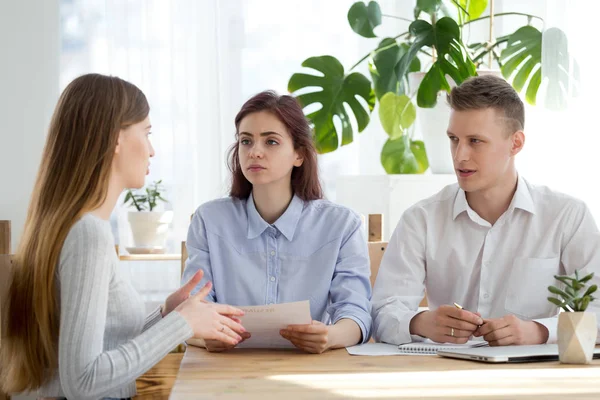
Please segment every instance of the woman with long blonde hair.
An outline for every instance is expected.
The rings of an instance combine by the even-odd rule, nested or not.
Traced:
[[[121,277],[108,218],[124,188],[142,188],[154,150],[150,142],[149,107],[145,96],[136,86],[116,77],[88,73],[71,82],[60,97],[52,119],[22,238],[15,258],[11,284],[2,314],[6,329],[0,350],[1,386],[5,392],[37,391],[39,396],[75,399],[128,398],[135,395],[135,379],[149,369],[177,345],[192,337],[224,341],[233,345],[238,343],[244,330],[238,318],[243,314],[240,309],[203,301],[212,286],[209,282],[198,294],[190,297],[190,292],[202,279],[202,272],[193,276],[186,285],[169,296],[163,306],[144,319],[143,302],[130,284]]]

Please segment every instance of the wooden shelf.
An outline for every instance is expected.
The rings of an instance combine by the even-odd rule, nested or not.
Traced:
[[[136,255],[128,254],[119,255],[119,260],[122,261],[181,261],[181,254],[134,254]]]

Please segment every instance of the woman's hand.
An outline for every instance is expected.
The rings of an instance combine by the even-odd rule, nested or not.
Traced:
[[[175,310],[180,313],[192,328],[195,336],[207,340],[216,340],[236,346],[243,339],[241,335],[246,332],[237,317],[243,316],[244,312],[237,308],[227,305],[218,304],[205,301],[204,299],[209,293],[212,285],[209,281],[199,292],[181,303]]]

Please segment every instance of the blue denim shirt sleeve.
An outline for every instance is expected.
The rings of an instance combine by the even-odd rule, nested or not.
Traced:
[[[183,286],[198,270],[202,269],[204,273],[202,280],[192,291],[191,295],[197,293],[208,281],[212,281],[213,277],[209,252],[207,234],[200,208],[194,215],[188,231],[186,246],[188,254],[181,282]],[[204,300],[216,302],[214,284],[209,294]]]
[[[330,288],[331,304],[327,309],[333,323],[345,318],[353,320],[360,327],[362,334],[362,343],[366,343],[370,339],[372,322],[370,301],[371,297],[370,268],[367,243],[361,228],[361,220],[356,216],[349,226],[347,238],[342,242]]]

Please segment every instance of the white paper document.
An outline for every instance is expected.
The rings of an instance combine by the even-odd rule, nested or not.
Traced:
[[[289,325],[311,324],[312,320],[310,312],[309,300],[305,301],[261,306],[236,306],[246,313],[241,319],[242,324],[247,331],[251,334],[251,338],[239,344],[236,348],[294,348],[294,346],[280,335],[280,330],[285,328]]]

